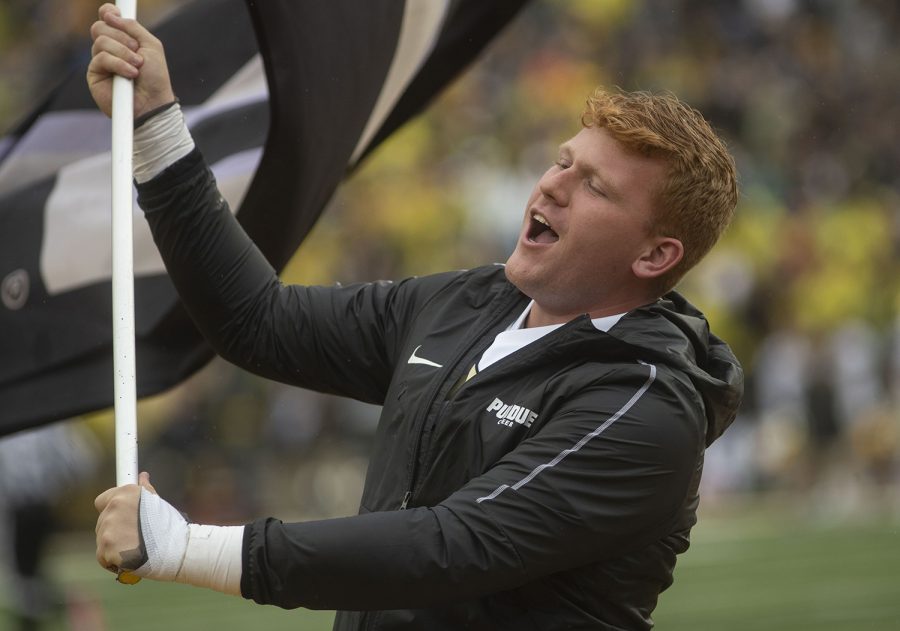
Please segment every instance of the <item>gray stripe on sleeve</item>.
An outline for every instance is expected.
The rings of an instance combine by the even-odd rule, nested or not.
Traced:
[[[650,371],[648,379],[638,390],[619,410],[591,432],[586,435],[572,447],[564,450],[549,462],[538,465],[526,476],[511,486],[505,484],[500,486],[489,495],[476,499],[477,503],[494,499],[507,489],[518,490],[527,484],[544,470],[554,467],[569,455],[578,451],[594,438],[598,436],[625,414],[646,392],[655,380],[657,372],[656,365],[639,362],[649,367]]]

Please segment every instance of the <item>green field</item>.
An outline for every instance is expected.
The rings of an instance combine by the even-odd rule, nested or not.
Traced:
[[[662,595],[655,619],[659,629],[677,631],[716,629],[735,631],[900,631],[900,523],[893,519],[866,523],[819,525],[806,521],[782,521],[743,515],[728,520],[715,521],[695,530],[693,547],[679,562],[674,586]]]
[[[657,628],[666,631],[728,630],[733,631],[900,631],[900,523],[885,518],[826,525],[803,519],[779,517],[779,512],[746,509],[724,516],[704,517],[694,532],[692,549],[679,560],[675,585],[662,596],[656,615]],[[64,543],[53,557],[53,566],[71,598],[93,602],[84,615],[102,618],[102,622],[79,630],[180,631],[247,629],[320,631],[331,628],[331,612],[285,611],[185,586],[161,584],[145,581],[134,587],[119,586],[109,574],[95,566],[89,540],[75,538]],[[60,621],[50,628],[57,631],[69,628]],[[0,630],[12,628],[0,617]]]

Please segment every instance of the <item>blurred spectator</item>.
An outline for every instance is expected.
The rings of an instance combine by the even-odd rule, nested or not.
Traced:
[[[58,594],[51,578],[47,576],[42,564],[48,541],[58,528],[56,506],[65,496],[93,473],[98,453],[90,437],[75,424],[62,422],[0,439],[0,575],[5,576],[9,586],[0,592],[8,601],[6,606],[10,611],[17,629],[29,631],[40,629],[44,622],[60,613],[65,603],[64,595]]]

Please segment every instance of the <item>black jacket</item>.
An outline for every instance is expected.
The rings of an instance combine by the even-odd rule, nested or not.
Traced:
[[[335,629],[535,629],[647,629],[659,593],[671,584],[675,555],[687,549],[696,512],[704,449],[732,422],[741,396],[742,370],[727,346],[710,333],[704,317],[676,293],[627,314],[606,334],[597,330],[584,315],[503,359],[460,386],[460,381],[491,341],[519,315],[529,300],[506,280],[503,267],[494,266],[395,282],[331,287],[285,287],[236,224],[196,151],[139,189],[140,200],[173,280],[202,331],[220,354],[244,368],[281,381],[384,405],[358,516],[295,524],[265,518],[246,527],[241,585],[243,596],[282,607],[339,608]]]

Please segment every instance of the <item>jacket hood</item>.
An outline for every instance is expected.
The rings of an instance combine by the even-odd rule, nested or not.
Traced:
[[[687,374],[702,397],[706,408],[707,425],[706,440],[707,447],[723,433],[735,418],[743,395],[744,383],[743,369],[728,345],[711,332],[705,316],[677,292],[672,291],[654,303],[629,312],[609,333],[632,345],[640,347],[645,355],[659,362],[679,368]]]

